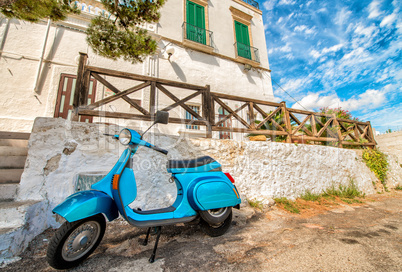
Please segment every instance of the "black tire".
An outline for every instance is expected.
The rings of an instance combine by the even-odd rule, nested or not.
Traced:
[[[230,227],[232,219],[232,213],[230,210],[230,214],[227,217],[222,223],[214,225],[212,225],[207,222],[201,218],[200,221],[200,226],[203,232],[208,235],[212,237],[217,237],[222,235],[226,233]]]
[[[49,243],[47,253],[47,260],[50,266],[56,269],[68,269],[76,266],[88,257],[97,247],[101,241],[105,232],[106,224],[104,216],[100,214],[80,220],[71,223],[66,221],[57,231]]]
[[[202,218],[205,221],[212,225],[214,225],[222,223],[231,213],[232,208],[230,207],[223,207],[225,208],[213,209],[212,209],[204,211],[199,211],[199,213]]]

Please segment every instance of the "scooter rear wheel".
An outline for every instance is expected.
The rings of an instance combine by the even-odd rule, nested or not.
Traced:
[[[101,241],[105,232],[106,224],[104,216],[100,214],[94,216],[70,223],[71,222],[65,222],[57,231],[50,241],[47,252],[47,260],[50,266],[57,269],[68,269],[76,266],[89,256],[97,247]]]
[[[212,225],[207,222],[202,218],[200,220],[200,226],[203,232],[208,235],[212,237],[217,237],[222,235],[226,233],[229,228],[231,224],[232,218],[232,212],[230,209],[230,212],[226,219],[222,222],[218,224],[212,224]]]
[[[199,211],[200,216],[207,222],[212,225],[220,224],[228,217],[231,212],[232,208],[230,207],[223,207],[225,208],[212,209],[203,211]]]

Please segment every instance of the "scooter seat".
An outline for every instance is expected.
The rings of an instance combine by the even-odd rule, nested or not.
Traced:
[[[188,160],[169,160],[167,164],[167,168],[168,172],[172,173],[191,172],[204,172],[214,170],[221,167],[221,165],[214,159],[209,156],[205,156],[194,159]]]

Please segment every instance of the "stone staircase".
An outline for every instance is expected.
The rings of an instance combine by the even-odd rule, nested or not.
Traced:
[[[23,172],[28,151],[28,141],[30,134],[26,133],[4,132],[0,130],[0,220],[0,265],[9,259],[15,257],[24,242],[24,237],[27,231],[26,223],[33,209],[37,209],[39,202],[30,200],[26,201],[16,201],[21,176]]]
[[[28,150],[28,141],[30,134],[28,133],[22,133],[4,132],[0,131],[0,201],[3,202],[9,201],[13,201],[16,196],[21,176],[23,172]]]

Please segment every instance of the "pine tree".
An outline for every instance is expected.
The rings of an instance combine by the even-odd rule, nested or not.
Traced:
[[[65,20],[69,13],[79,13],[79,11],[74,5],[70,5],[71,1],[67,0],[0,0],[0,12],[8,18],[14,18],[24,20],[31,22],[36,22],[40,20],[46,18],[55,21]]]
[[[153,54],[156,50],[157,44],[147,32],[147,31],[138,26],[146,22],[150,23],[159,21],[160,17],[159,10],[165,2],[165,0],[101,0],[104,7],[111,15],[107,18],[101,15],[91,20],[91,22],[87,30],[87,41],[94,52],[102,56],[116,60],[122,58],[133,63],[138,62],[142,62],[147,55]],[[72,0],[0,0],[0,12],[8,18],[13,18],[25,20],[31,22],[36,22],[42,19],[50,19],[54,21],[65,20],[69,13],[80,13]]]
[[[100,0],[106,9],[111,15],[109,19],[102,16],[98,16],[92,20],[87,32],[87,42],[97,54],[115,60],[119,58],[133,62],[142,62],[145,56],[152,54],[156,51],[157,47],[156,41],[152,39],[145,29],[138,27],[145,22],[158,22],[160,17],[159,9],[164,4],[165,0]]]

